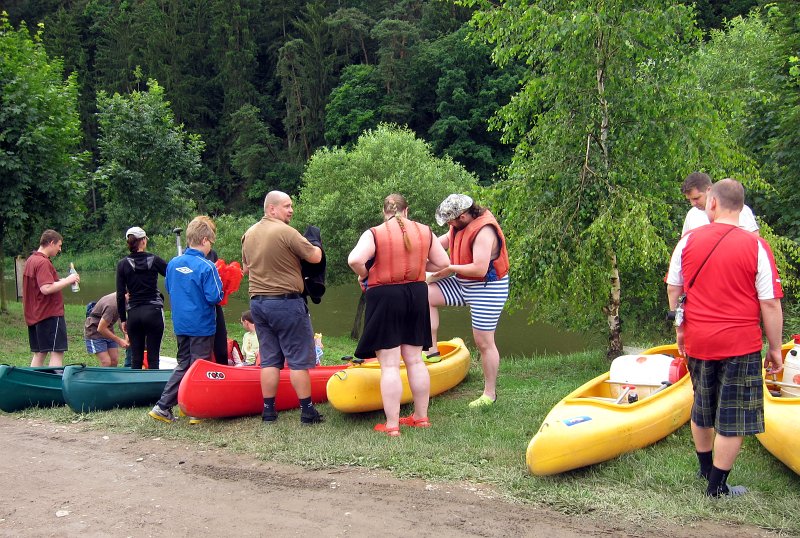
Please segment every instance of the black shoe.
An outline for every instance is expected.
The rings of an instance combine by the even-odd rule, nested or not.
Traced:
[[[324,418],[314,407],[310,411],[306,412],[302,412],[300,418],[301,423],[307,425],[324,422]]]
[[[262,414],[262,421],[266,423],[272,423],[278,420],[278,413],[274,410],[270,410],[272,411],[263,411]]]
[[[745,495],[749,492],[746,487],[738,485],[734,486],[730,486],[726,484],[724,484],[715,491],[707,490],[706,495],[713,498],[728,497],[737,497]]]

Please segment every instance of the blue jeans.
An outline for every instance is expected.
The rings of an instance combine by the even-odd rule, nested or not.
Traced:
[[[262,368],[269,367],[282,368],[285,360],[291,370],[305,370],[316,366],[316,357],[313,338],[313,331],[307,306],[303,298],[280,299],[266,299],[254,297],[250,302],[251,311],[256,329],[259,345]]]

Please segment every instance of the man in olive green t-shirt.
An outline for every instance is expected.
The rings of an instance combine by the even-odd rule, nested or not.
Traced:
[[[316,360],[311,322],[306,302],[302,295],[304,286],[300,262],[319,263],[322,259],[322,250],[312,244],[289,224],[293,214],[292,201],[288,194],[278,191],[272,191],[265,197],[263,218],[247,230],[242,238],[242,256],[244,272],[249,275],[250,308],[259,342],[261,366],[261,385],[264,402],[262,421],[271,423],[278,419],[274,406],[281,369],[286,363],[290,370],[290,379],[301,404],[301,424],[321,423],[322,417],[311,403],[311,384],[308,369],[315,366]]]

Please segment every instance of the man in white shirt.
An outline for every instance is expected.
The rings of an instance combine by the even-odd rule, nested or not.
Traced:
[[[710,223],[705,211],[706,201],[708,192],[712,184],[711,179],[707,174],[700,172],[693,172],[687,176],[682,185],[681,191],[693,207],[690,209],[685,218],[682,230],[682,236],[693,229]],[[755,234],[759,236],[759,226],[751,209],[746,205],[744,205],[739,216],[739,227]]]

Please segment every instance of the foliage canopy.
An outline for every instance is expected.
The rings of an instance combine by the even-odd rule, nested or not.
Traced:
[[[77,107],[77,85],[74,73],[64,80],[62,61],[48,57],[41,41],[41,30],[32,37],[24,24],[14,31],[4,12],[0,17],[0,193],[0,260],[8,247],[18,251],[38,246],[38,235],[46,228],[58,228],[62,232],[81,213],[79,209],[85,187],[82,164],[86,156],[79,152],[81,133]],[[5,310],[5,297],[3,293],[1,309]]]
[[[200,172],[200,156],[203,144],[198,135],[185,133],[182,125],[176,124],[168,102],[164,99],[164,90],[155,80],[149,80],[147,91],[134,90],[128,95],[99,93],[97,98],[99,135],[98,140],[100,165],[94,174],[95,181],[105,187],[107,199],[116,201],[105,206],[109,228],[117,230],[136,225],[155,230],[169,229],[194,211],[192,182]]]
[[[404,195],[409,203],[409,218],[431,226],[437,236],[445,231],[435,224],[434,213],[440,202],[450,193],[470,191],[477,182],[474,176],[448,158],[438,158],[433,155],[430,146],[407,129],[383,124],[375,129],[364,133],[352,148],[320,149],[312,157],[304,174],[299,207],[295,219],[301,230],[305,224],[318,225],[321,229],[328,266],[328,276],[331,281],[342,282],[352,275],[346,262],[347,256],[365,229],[382,223],[383,199],[389,194],[396,192]]]
[[[529,66],[521,91],[497,115],[494,123],[503,129],[505,141],[517,143],[507,180],[497,185],[495,197],[511,249],[516,298],[534,300],[533,316],[585,328],[607,323],[610,357],[622,353],[621,318],[642,323],[662,319],[665,306],[662,277],[685,209],[680,202],[679,183],[692,170],[705,169],[715,177],[752,177],[753,165],[731,137],[685,60],[699,39],[690,8],[663,0],[612,1],[578,0],[565,5],[544,0],[523,3],[468,0],[463,3],[479,8],[472,20],[480,36],[493,46],[493,58],[502,66],[519,59]]]

